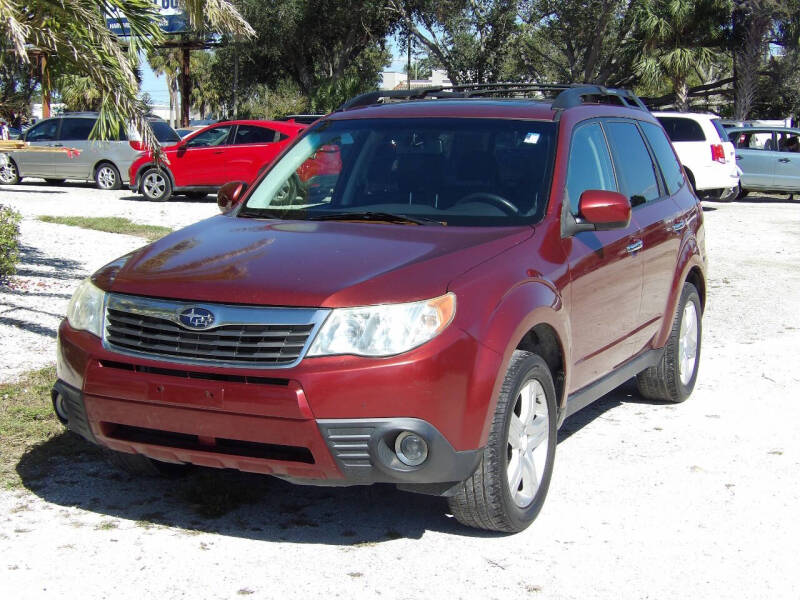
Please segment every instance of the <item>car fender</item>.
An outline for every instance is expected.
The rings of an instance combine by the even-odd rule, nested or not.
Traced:
[[[705,265],[701,257],[699,246],[696,238],[692,235],[683,238],[668,301],[665,311],[661,329],[654,340],[654,348],[661,348],[665,346],[671,331],[674,317],[683,287],[693,269],[698,269],[705,288]],[[701,300],[704,306],[704,290],[697,290],[701,295]]]
[[[478,372],[492,370],[477,379],[486,384],[473,392],[481,395],[470,400],[470,404],[481,403],[485,408],[480,440],[481,445],[485,445],[501,387],[513,353],[527,333],[537,325],[546,324],[554,330],[562,349],[565,377],[570,376],[566,367],[569,363],[569,346],[562,341],[569,339],[569,325],[566,308],[556,287],[553,283],[543,279],[529,279],[508,291],[493,308],[486,320],[466,330],[476,339],[481,340],[486,352],[479,353],[475,366]],[[566,394],[557,399],[560,411],[564,409]],[[568,389],[565,382],[563,389]]]
[[[141,175],[148,169],[157,165],[153,162],[148,162],[139,167],[136,173],[135,177],[133,181],[135,190],[139,191]],[[165,172],[169,178],[174,190],[176,186],[174,177],[170,170],[163,162],[160,166],[161,170]]]

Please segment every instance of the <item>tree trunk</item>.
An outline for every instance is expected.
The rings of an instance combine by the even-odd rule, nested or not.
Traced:
[[[675,79],[673,83],[676,98],[675,103],[676,109],[681,112],[687,112],[689,109],[689,91],[686,79]]]
[[[184,45],[181,49],[182,64],[181,67],[181,116],[180,123],[181,127],[188,127],[190,122],[190,99],[191,89],[190,66],[190,48]]]

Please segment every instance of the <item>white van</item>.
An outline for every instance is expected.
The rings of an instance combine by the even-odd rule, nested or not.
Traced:
[[[723,201],[731,200],[737,197],[741,172],[736,165],[735,149],[722,125],[720,118],[716,115],[708,113],[654,112],[653,114],[663,126],[671,141],[685,170],[688,179],[699,197]]]

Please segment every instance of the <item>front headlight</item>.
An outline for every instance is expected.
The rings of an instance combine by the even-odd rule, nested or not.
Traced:
[[[87,331],[102,338],[104,301],[105,293],[97,287],[87,278],[79,284],[70,301],[67,310],[67,319],[72,328]]]
[[[430,340],[446,328],[455,314],[456,298],[453,293],[429,300],[399,304],[334,309],[318,333],[309,351],[308,356],[316,356],[350,354],[365,356],[389,356],[408,351]]]

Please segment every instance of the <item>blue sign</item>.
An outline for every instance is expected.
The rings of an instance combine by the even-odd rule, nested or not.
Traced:
[[[169,34],[181,33],[187,31],[189,28],[188,20],[185,13],[181,7],[181,0],[152,0],[159,15],[159,25],[162,31]],[[130,28],[127,20],[123,15],[113,10],[107,17],[107,24],[112,33],[119,37],[125,37],[130,36]]]

